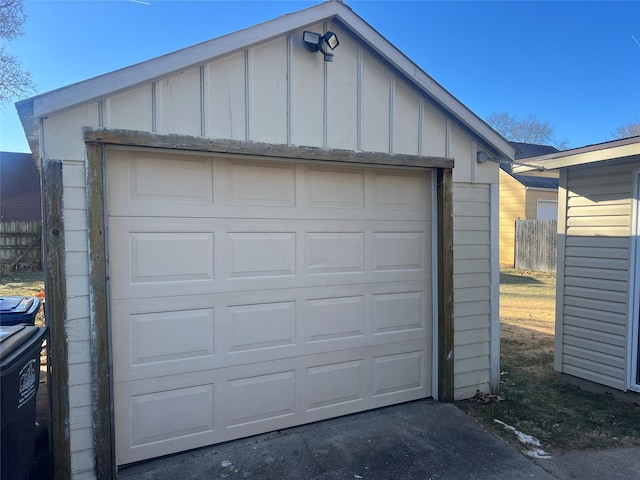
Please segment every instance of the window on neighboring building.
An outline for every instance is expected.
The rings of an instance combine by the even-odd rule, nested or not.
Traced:
[[[558,201],[553,200],[537,200],[537,207],[536,218],[539,220],[557,220]]]

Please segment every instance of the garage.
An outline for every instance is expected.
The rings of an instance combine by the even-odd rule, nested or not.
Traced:
[[[266,22],[19,102],[17,106],[34,157],[40,164],[43,189],[43,232],[50,352],[52,443],[55,478],[116,478],[119,466],[225,441],[422,398],[450,401],[472,397],[477,391],[496,392],[499,386],[499,234],[498,163],[513,159],[514,148],[341,1],[331,0]],[[340,38],[333,56],[323,56],[305,43],[305,38],[327,39]]]
[[[244,158],[137,150],[110,150],[108,154],[109,224],[110,279],[117,463],[128,463],[214,443],[382,406],[431,396],[433,311],[432,262],[432,179],[431,170]]]

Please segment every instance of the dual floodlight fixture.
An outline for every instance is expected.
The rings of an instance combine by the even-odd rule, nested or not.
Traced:
[[[303,31],[303,41],[307,50],[311,52],[317,52],[319,51],[323,53],[325,62],[333,62],[333,54],[327,50],[327,46],[330,50],[334,50],[339,44],[339,40],[335,33],[328,31],[323,35],[309,31]]]

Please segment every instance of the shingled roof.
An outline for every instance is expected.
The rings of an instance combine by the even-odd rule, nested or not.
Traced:
[[[516,150],[515,158],[516,160],[524,158],[534,157],[558,152],[559,150],[554,147],[550,145],[544,145],[527,143],[519,142],[509,142]]]
[[[501,168],[524,186],[530,188],[539,188],[558,189],[558,178],[553,178],[529,175],[513,174],[511,163],[502,163]],[[554,146],[525,143],[521,142],[509,142],[515,149],[515,159],[516,163],[521,159],[535,157],[560,152]]]

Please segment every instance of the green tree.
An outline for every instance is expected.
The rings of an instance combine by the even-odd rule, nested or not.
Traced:
[[[26,20],[22,0],[0,0],[0,105],[4,105],[14,99],[24,97],[34,91],[34,87],[30,72],[24,69],[16,56],[8,52],[7,44],[23,34],[22,28]]]
[[[554,129],[550,122],[541,120],[536,116],[531,114],[523,118],[518,118],[504,111],[500,112],[495,112],[489,115],[486,120],[488,124],[509,141],[535,144],[552,145],[561,150],[567,149],[569,143],[568,139],[557,139],[555,135]]]

